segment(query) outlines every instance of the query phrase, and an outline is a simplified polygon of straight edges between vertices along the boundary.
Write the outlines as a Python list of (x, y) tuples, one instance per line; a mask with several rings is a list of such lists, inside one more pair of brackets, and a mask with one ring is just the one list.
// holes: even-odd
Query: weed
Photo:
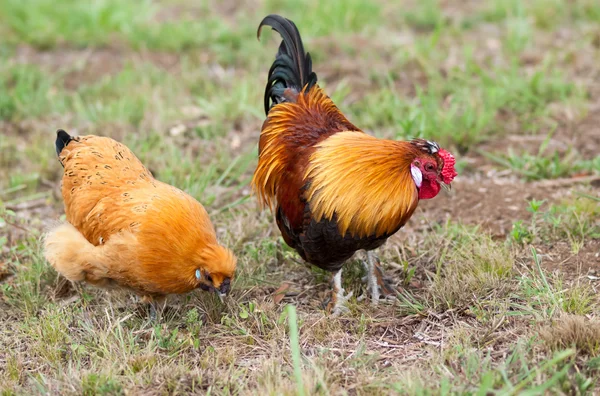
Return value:
[(440, 8), (438, 0), (427, 0), (417, 3), (417, 6), (411, 9), (406, 9), (404, 17), (407, 23), (419, 30), (426, 30), (424, 31), (432, 30), (441, 25), (445, 24), (445, 18)]
[(293, 363), (297, 389), (297, 394), (301, 396), (304, 395), (304, 388), (302, 376), (301, 365), (300, 347), (299, 344), (298, 328), (296, 310), (292, 304), (287, 307), (287, 315), (289, 326), (290, 347), (291, 347)]
[(82, 391), (83, 395), (87, 395), (106, 394), (116, 395), (123, 394), (123, 390), (121, 385), (112, 378), (104, 375), (100, 375), (93, 373), (89, 373), (82, 381)]

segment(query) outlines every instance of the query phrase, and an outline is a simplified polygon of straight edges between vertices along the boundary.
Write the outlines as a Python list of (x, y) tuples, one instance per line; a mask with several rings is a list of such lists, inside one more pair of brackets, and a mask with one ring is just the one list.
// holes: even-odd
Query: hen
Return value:
[[(155, 179), (150, 172), (125, 145), (109, 138), (94, 136), (73, 137), (61, 130), (57, 131), (56, 151), (64, 170), (62, 188), (67, 222), (53, 229), (46, 235), (44, 245), (45, 257), (56, 270), (71, 281), (84, 281), (100, 287), (120, 286), (131, 290), (150, 303), (169, 294), (183, 294), (198, 288), (217, 291), (222, 298), (229, 290), (236, 266), (236, 258), (230, 250), (218, 244), (215, 231), (206, 211), (201, 204), (185, 192)], [(151, 304), (151, 315), (155, 316), (155, 306)]]

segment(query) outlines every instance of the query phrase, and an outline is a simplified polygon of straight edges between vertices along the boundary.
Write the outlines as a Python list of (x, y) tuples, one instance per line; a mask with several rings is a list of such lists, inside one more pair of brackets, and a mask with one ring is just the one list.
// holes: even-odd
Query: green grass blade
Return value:
[(299, 343), (299, 334), (298, 329), (296, 308), (292, 305), (288, 305), (287, 309), (289, 329), (290, 346), (292, 353), (292, 358), (294, 369), (294, 374), (296, 382), (297, 392), (298, 396), (304, 396), (304, 388), (302, 376), (301, 363), (301, 355)]

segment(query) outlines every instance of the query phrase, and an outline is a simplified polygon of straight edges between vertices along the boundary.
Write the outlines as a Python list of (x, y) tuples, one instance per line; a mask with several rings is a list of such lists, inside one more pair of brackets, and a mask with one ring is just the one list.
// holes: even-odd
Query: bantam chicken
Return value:
[(258, 38), (263, 26), (270, 26), (282, 36), (283, 40), (269, 72), (264, 98), (264, 106), (267, 117), (262, 126), (259, 143), (259, 161), (252, 180), (253, 187), (262, 206), (269, 206), (275, 215), (277, 224), (286, 243), (297, 251), (305, 261), (333, 273), (333, 288), (328, 310), (338, 314), (351, 294), (345, 296), (342, 286), (342, 265), (358, 250), (367, 250), (366, 270), (372, 303), (377, 304), (381, 294), (388, 295), (393, 293), (386, 283), (379, 261), (372, 251), (380, 246), (409, 221), (420, 199), (433, 199), (444, 185), (449, 185), (456, 175), (454, 157), (435, 142), (427, 140), (395, 141), (376, 138), (365, 133), (348, 121), (318, 85), (309, 53), (305, 53), (298, 29), (293, 22), (278, 15), (269, 15), (263, 19), (258, 28)]
[(57, 133), (56, 151), (64, 170), (62, 187), (67, 223), (57, 226), (46, 235), (44, 245), (46, 259), (58, 272), (71, 281), (84, 281), (100, 287), (122, 287), (134, 291), (145, 301), (151, 303), (151, 316), (156, 317), (155, 302), (168, 294), (183, 294), (198, 288), (216, 291), (220, 297), (228, 293), (236, 265), (236, 258), (230, 250), (218, 244), (215, 231), (203, 206), (183, 191), (154, 179), (151, 173), (126, 146), (110, 138), (94, 136), (73, 137), (60, 129)]

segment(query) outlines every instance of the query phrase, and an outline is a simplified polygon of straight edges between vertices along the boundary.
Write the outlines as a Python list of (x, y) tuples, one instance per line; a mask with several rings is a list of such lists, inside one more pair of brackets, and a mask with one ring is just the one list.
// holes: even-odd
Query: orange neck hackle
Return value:
[(304, 165), (301, 161), (314, 151), (313, 146), (320, 141), (337, 132), (349, 130), (358, 130), (339, 111), (335, 105), (319, 86), (315, 85), (309, 91), (306, 87), (289, 102), (280, 103), (271, 108), (262, 128), (259, 143), (259, 161), (252, 180), (252, 187), (262, 207), (269, 206), (272, 211), (275, 206), (278, 186), (285, 180), (291, 169), (296, 170)]
[(409, 142), (382, 140), (360, 132), (348, 131), (335, 134), (318, 144), (316, 151), (312, 154), (305, 178), (310, 181), (306, 194), (313, 215), (317, 221), (323, 218), (331, 219), (336, 216), (340, 232), (343, 236), (348, 232), (354, 236), (365, 237), (371, 235), (379, 236), (393, 233), (408, 220), (416, 207), (418, 200), (417, 189), (410, 172), (410, 164), (419, 153)]

